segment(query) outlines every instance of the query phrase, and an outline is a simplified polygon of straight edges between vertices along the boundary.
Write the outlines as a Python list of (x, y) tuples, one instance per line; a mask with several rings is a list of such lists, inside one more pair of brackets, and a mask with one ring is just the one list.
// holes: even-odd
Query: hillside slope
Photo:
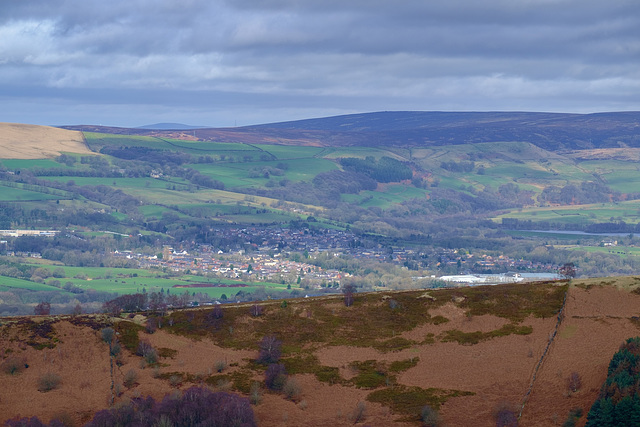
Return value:
[[(123, 348), (113, 375), (117, 403), (138, 395), (156, 397), (197, 384), (253, 396), (257, 382), (262, 401), (254, 407), (260, 426), (303, 425), (353, 425), (356, 408), (366, 407), (363, 420), (368, 425), (418, 425), (418, 413), (425, 403), (439, 409), (446, 425), (493, 426), (495, 409), (504, 405), (518, 413), (527, 393), (533, 383), (521, 420), (521, 426), (545, 426), (562, 424), (570, 410), (580, 406), (586, 414), (606, 376), (608, 362), (622, 341), (639, 333), (636, 318), (640, 295), (629, 290), (637, 288), (637, 278), (619, 278), (608, 281), (575, 281), (565, 298), (566, 284), (515, 285), (424, 291), (356, 295), (355, 305), (346, 308), (339, 296), (264, 303), (260, 316), (249, 315), (249, 305), (225, 305), (219, 318), (209, 309), (175, 312), (159, 319), (161, 328), (149, 336), (138, 325), (150, 320), (140, 315), (130, 320), (83, 316), (60, 318), (13, 318), (0, 327), (0, 345), (3, 363), (15, 357), (29, 366), (13, 376), (1, 371), (0, 412), (5, 417), (36, 416), (46, 421), (61, 414), (77, 423), (88, 421), (94, 412), (108, 406), (110, 395), (109, 347), (101, 339), (100, 328), (113, 325)], [(264, 388), (265, 365), (255, 363), (261, 338), (272, 335), (283, 344), (281, 360), (298, 388), (290, 397)], [(147, 340), (161, 355), (159, 364), (150, 366), (132, 352), (140, 340)], [(49, 392), (38, 391), (39, 381), (46, 372), (60, 375), (61, 384)], [(566, 379), (575, 371), (583, 382), (578, 391), (569, 391)], [(560, 325), (556, 313), (564, 306)], [(127, 381), (133, 371), (135, 380)]]
[(53, 127), (10, 123), (0, 123), (0, 158), (7, 159), (38, 159), (55, 157), (64, 152), (83, 154), (93, 154), (86, 146), (82, 133), (77, 131), (72, 131)]
[(525, 141), (551, 151), (627, 147), (640, 147), (640, 112), (616, 112), (584, 114), (518, 112), (435, 112), (397, 111), (367, 113), (231, 128), (199, 129), (195, 132), (179, 130), (168, 131), (98, 127), (94, 126), (71, 126), (65, 128), (85, 131), (184, 138), (208, 141), (327, 146), (421, 147), (501, 141)]

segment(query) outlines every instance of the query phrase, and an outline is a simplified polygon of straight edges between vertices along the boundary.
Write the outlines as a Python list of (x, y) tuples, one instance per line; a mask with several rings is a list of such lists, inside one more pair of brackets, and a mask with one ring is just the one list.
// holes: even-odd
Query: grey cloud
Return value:
[(108, 110), (98, 108), (100, 101), (142, 114), (142, 104), (159, 115), (182, 110), (205, 118), (207, 109), (227, 117), (243, 111), (246, 117), (271, 117), (275, 114), (368, 111), (378, 109), (532, 109), (582, 111), (615, 106), (620, 109), (636, 109), (640, 98), (640, 15), (636, 0), (483, 0), (404, 0), (400, 2), (387, 0), (115, 0), (104, 2), (80, 0), (4, 1), (0, 10), (0, 81), (21, 91), (12, 93), (12, 101), (26, 104), (40, 90), (39, 103), (49, 99), (57, 105), (78, 102), (103, 114)]

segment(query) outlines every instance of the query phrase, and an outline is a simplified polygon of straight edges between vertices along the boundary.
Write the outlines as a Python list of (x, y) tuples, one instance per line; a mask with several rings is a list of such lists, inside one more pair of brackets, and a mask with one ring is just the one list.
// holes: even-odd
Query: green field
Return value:
[(369, 207), (378, 207), (383, 209), (391, 207), (394, 204), (401, 203), (411, 199), (424, 198), (428, 194), (428, 190), (419, 189), (411, 186), (400, 184), (390, 184), (384, 186), (381, 191), (363, 191), (358, 194), (346, 194), (342, 195), (342, 200), (350, 203), (354, 203), (366, 208)]
[(91, 150), (98, 152), (104, 147), (141, 147), (162, 150), (168, 150), (185, 152), (194, 155), (217, 155), (222, 154), (234, 157), (245, 155), (258, 155), (261, 151), (250, 145), (242, 143), (228, 143), (189, 141), (143, 136), (103, 134), (98, 133), (84, 132), (87, 143)]
[[(56, 269), (63, 269), (66, 277), (54, 279), (59, 281), (62, 286), (69, 283), (76, 287), (86, 290), (92, 289), (98, 291), (119, 294), (127, 294), (143, 292), (158, 292), (162, 291), (177, 294), (181, 294), (186, 291), (206, 294), (214, 298), (220, 298), (223, 293), (232, 298), (238, 291), (253, 292), (261, 288), (281, 290), (287, 290), (287, 285), (265, 282), (241, 282), (232, 280), (212, 278), (186, 274), (174, 277), (166, 277), (165, 273), (159, 270), (95, 267), (73, 267), (53, 265), (43, 265), (38, 263), (28, 265), (47, 268), (52, 271)], [(54, 291), (68, 293), (59, 288), (52, 286), (15, 278), (0, 276), (0, 291), (15, 289), (23, 289), (35, 291)], [(197, 283), (206, 283), (220, 285), (231, 285), (246, 284), (246, 287), (228, 287), (182, 288), (173, 286), (195, 284)], [(86, 275), (86, 279), (74, 277), (81, 274)]]
[[(293, 160), (263, 161), (255, 161), (239, 163), (205, 164), (194, 164), (189, 166), (201, 173), (211, 177), (224, 183), (226, 188), (257, 186), (264, 186), (270, 179), (265, 177), (250, 178), (250, 174), (253, 169), (259, 171), (265, 168), (278, 168), (279, 163), (285, 163), (289, 169), (284, 171), (283, 175), (274, 175), (270, 177), (276, 180), (287, 179), (294, 182), (301, 181), (310, 181), (318, 174), (339, 168), (333, 161), (321, 158), (314, 158), (310, 152), (308, 157), (300, 158)], [(307, 147), (302, 147), (309, 151)]]
[(340, 148), (332, 147), (331, 149), (327, 149), (323, 155), (324, 158), (331, 159), (336, 159), (345, 157), (349, 157), (364, 158), (368, 156), (371, 156), (378, 159), (384, 156), (396, 157), (394, 154), (386, 150), (384, 150), (374, 147), (352, 147)]
[(38, 283), (21, 279), (13, 278), (12, 277), (0, 276), (0, 291), (9, 291), (13, 289), (24, 289), (34, 291), (54, 291), (63, 292), (59, 288), (41, 283)]
[(18, 170), (41, 169), (57, 168), (64, 169), (71, 169), (65, 165), (55, 161), (51, 159), (1, 159), (0, 164), (10, 170)]
[(79, 186), (90, 185), (90, 186), (107, 185), (123, 190), (129, 188), (167, 188), (167, 186), (176, 185), (186, 185), (190, 182), (180, 178), (173, 178), (170, 180), (156, 179), (148, 177), (140, 178), (111, 178), (89, 177), (50, 176), (43, 176), (41, 179), (66, 183), (70, 181)]
[(26, 190), (22, 188), (17, 188), (2, 186), (0, 186), (0, 201), (33, 201), (58, 199), (64, 196), (52, 194), (48, 194), (39, 192)]
[(298, 159), (314, 157), (319, 157), (326, 150), (320, 147), (300, 146), (276, 145), (271, 145), (261, 144), (256, 147), (273, 156), (280, 161), (280, 160), (291, 159)]
[(573, 250), (591, 253), (598, 253), (615, 255), (621, 257), (627, 258), (628, 257), (640, 257), (640, 248), (633, 246), (616, 246), (612, 247), (590, 246), (578, 246), (568, 245), (566, 246), (557, 246), (560, 248), (568, 250)]
[(640, 222), (640, 200), (625, 201), (625, 202), (602, 204), (594, 204), (574, 206), (567, 206), (528, 208), (512, 212), (495, 217), (494, 220), (499, 221), (503, 218), (514, 218), (522, 220), (543, 221), (563, 223), (597, 223), (615, 221), (624, 219), (625, 222), (633, 224)]
[(565, 240), (600, 241), (606, 238), (607, 236), (583, 234), (577, 234), (553, 232), (533, 231), (511, 230), (505, 230), (505, 233), (511, 236), (515, 236), (529, 238), (536, 238), (546, 240)]

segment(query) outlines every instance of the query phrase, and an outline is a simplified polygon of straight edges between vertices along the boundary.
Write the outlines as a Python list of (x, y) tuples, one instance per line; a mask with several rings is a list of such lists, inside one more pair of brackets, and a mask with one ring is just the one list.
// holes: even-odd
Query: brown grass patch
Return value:
[(30, 159), (51, 158), (59, 155), (63, 152), (68, 152), (82, 154), (95, 154), (88, 149), (85, 143), (84, 138), (81, 132), (62, 129), (52, 127), (10, 123), (0, 123), (0, 158), (11, 159)]

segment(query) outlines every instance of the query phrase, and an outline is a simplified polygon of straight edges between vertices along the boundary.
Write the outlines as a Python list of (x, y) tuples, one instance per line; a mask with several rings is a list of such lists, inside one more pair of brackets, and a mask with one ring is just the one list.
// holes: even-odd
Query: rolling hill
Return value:
[[(198, 139), (229, 142), (266, 143), (329, 146), (366, 146), (427, 147), (435, 145), (444, 145), (502, 141), (525, 141), (550, 151), (603, 148), (640, 147), (640, 112), (617, 112), (585, 114), (512, 112), (375, 112), (259, 125), (236, 128), (214, 129), (199, 129), (196, 133)], [(129, 131), (118, 128), (100, 128), (92, 126), (74, 126), (69, 129), (110, 133), (131, 133), (157, 136), (162, 134), (155, 131), (144, 132), (139, 130)]]
[[(437, 261), (443, 257), (435, 252), (456, 248), (492, 256), (508, 254), (548, 266), (571, 261), (581, 265), (581, 271), (588, 275), (629, 274), (635, 270), (635, 236), (640, 230), (640, 178), (638, 138), (639, 112), (583, 114), (479, 112), (459, 113), (433, 112), (380, 112), (224, 129), (138, 129), (73, 126), (59, 132), (81, 131), (87, 147), (95, 156), (65, 155), (47, 159), (0, 159), (1, 202), (0, 221), (6, 227), (58, 227), (62, 224), (126, 234), (153, 235), (167, 243), (175, 239), (207, 244), (218, 243), (212, 227), (244, 225), (267, 227), (300, 226), (318, 230), (333, 228), (352, 231), (373, 245), (402, 249), (417, 245), (411, 259), (402, 260), (409, 266), (453, 273), (455, 269), (483, 272), (483, 263), (461, 261), (457, 268)], [(599, 246), (604, 237), (585, 232), (623, 233), (627, 249), (618, 251)], [(571, 239), (551, 234), (530, 234), (531, 230), (573, 232)], [(42, 151), (51, 146), (44, 136), (38, 141)]]

